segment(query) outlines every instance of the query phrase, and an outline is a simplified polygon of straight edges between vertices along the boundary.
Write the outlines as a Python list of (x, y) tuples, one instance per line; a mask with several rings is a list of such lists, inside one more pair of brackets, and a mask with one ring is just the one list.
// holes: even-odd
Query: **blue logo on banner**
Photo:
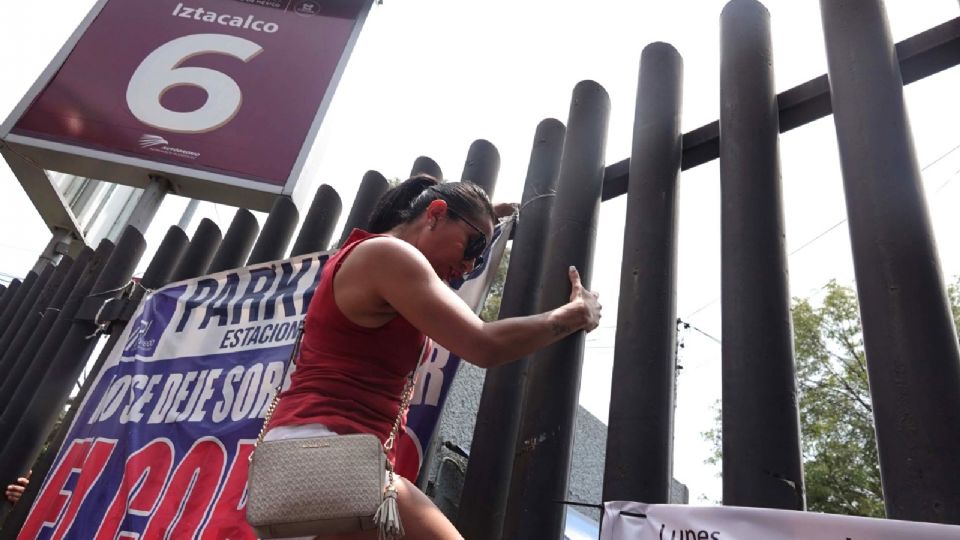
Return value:
[(149, 357), (154, 355), (160, 339), (170, 322), (177, 303), (181, 295), (185, 292), (187, 284), (173, 288), (164, 290), (163, 294), (155, 297), (152, 302), (147, 302), (139, 316), (131, 323), (132, 329), (124, 345), (122, 354), (123, 358), (132, 358), (137, 355), (144, 357)]

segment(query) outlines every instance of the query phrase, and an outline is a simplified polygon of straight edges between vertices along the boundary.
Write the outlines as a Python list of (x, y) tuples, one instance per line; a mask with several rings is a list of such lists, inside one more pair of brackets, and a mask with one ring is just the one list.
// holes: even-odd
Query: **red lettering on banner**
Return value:
[(217, 438), (206, 437), (196, 441), (193, 446), (177, 467), (156, 511), (151, 517), (141, 538), (145, 540), (172, 538), (192, 538), (198, 530), (218, 488), (225, 467), (226, 452), (221, 442)]
[(215, 503), (211, 516), (200, 535), (200, 540), (217, 540), (225, 538), (232, 540), (255, 540), (256, 536), (246, 521), (245, 507), (246, 501), (246, 493), (249, 459), (255, 445), (253, 441), (239, 441), (236, 455), (220, 494)]
[[(93, 443), (89, 439), (74, 441), (54, 470), (50, 474), (50, 479), (20, 532), (18, 539), (29, 539), (36, 538), (44, 527), (57, 527), (52, 538), (62, 538), (72, 525), (81, 505), (90, 489), (95, 485), (116, 445), (116, 440), (97, 440)], [(76, 485), (70, 492), (64, 488), (72, 474), (80, 472)]]
[(68, 506), (53, 535), (51, 540), (61, 540), (72, 526), (82, 504), (90, 490), (99, 479), (117, 443), (116, 440), (97, 439), (94, 443), (86, 457)]
[[(112, 540), (118, 537), (118, 532), (128, 513), (143, 516), (149, 515), (157, 505), (172, 466), (174, 450), (172, 442), (165, 438), (157, 438), (127, 458), (122, 479), (117, 493), (107, 509), (96, 535), (96, 540)], [(125, 531), (119, 531), (120, 538), (136, 538), (138, 534)], [(132, 494), (130, 490), (140, 484)]]
[(408, 479), (417, 478), (419, 470), (422, 464), (422, 452), (417, 435), (409, 426), (405, 426), (405, 431), (401, 433), (395, 447), (395, 469), (396, 473)]

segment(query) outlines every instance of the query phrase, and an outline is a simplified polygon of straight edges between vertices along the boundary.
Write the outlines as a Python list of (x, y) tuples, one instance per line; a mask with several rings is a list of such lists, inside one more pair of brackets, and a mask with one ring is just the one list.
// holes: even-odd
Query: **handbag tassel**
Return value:
[(382, 502), (374, 516), (374, 520), (379, 531), (378, 540), (399, 540), (405, 533), (400, 517), (397, 502), (397, 491), (393, 486), (389, 486), (386, 490)]

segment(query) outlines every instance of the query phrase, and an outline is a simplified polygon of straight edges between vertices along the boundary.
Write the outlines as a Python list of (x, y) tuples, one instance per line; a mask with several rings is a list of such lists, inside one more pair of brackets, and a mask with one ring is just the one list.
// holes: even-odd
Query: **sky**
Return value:
[[(427, 155), (438, 161), (447, 178), (459, 178), (470, 142), (483, 138), (498, 146), (502, 162), (494, 201), (519, 201), (536, 124), (548, 116), (566, 122), (572, 89), (579, 80), (593, 79), (608, 91), (612, 104), (605, 158), (609, 165), (629, 156), (639, 60), (643, 46), (659, 40), (673, 44), (684, 58), (683, 131), (689, 131), (718, 118), (719, 108), (719, 19), (723, 1), (579, 0), (384, 0), (369, 16), (313, 148), (319, 166), (300, 182), (310, 183), (309, 194), (323, 182), (335, 187), (344, 201), (344, 220), (363, 172), (374, 168), (389, 178), (406, 176), (416, 156)], [(696, 328), (682, 331), (675, 431), (674, 476), (690, 488), (691, 502), (716, 502), (722, 497), (718, 468), (704, 463), (712, 450), (701, 434), (713, 426), (714, 404), (720, 399), (720, 241), (719, 164), (715, 161), (682, 173), (680, 184), (677, 315)], [(815, 299), (829, 279), (852, 286), (853, 273), (833, 119), (828, 117), (782, 135), (780, 146), (791, 296)], [(960, 245), (952, 234), (960, 227), (960, 149), (959, 70), (955, 68), (906, 87), (905, 96), (945, 278), (960, 276)], [(0, 48), (0, 120), (8, 115), (95, 1), (91, 0), (0, 3), (0, 32), (7, 46)], [(601, 205), (592, 287), (601, 293), (605, 315), (600, 328), (588, 335), (579, 403), (605, 423), (608, 413), (625, 206), (623, 196)], [(827, 72), (818, 3), (812, 0), (766, 0), (771, 16), (776, 89), (780, 92)], [(0, 166), (0, 273), (23, 277), (51, 236), (12, 173), (4, 162)], [(960, 15), (956, 0), (890, 0), (886, 4), (893, 36), (896, 42)], [(148, 248), (141, 271), (168, 226), (178, 221), (187, 200), (168, 195), (146, 236)], [(204, 202), (187, 233), (192, 233), (200, 217), (211, 217), (225, 231), (236, 209)]]

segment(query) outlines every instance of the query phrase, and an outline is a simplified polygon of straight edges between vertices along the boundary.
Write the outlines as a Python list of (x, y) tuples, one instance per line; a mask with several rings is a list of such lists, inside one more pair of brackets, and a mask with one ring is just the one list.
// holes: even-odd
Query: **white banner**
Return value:
[(955, 540), (960, 538), (960, 526), (847, 516), (809, 512), (725, 506), (658, 505), (619, 501), (605, 502), (605, 506), (600, 540), (862, 540)]

